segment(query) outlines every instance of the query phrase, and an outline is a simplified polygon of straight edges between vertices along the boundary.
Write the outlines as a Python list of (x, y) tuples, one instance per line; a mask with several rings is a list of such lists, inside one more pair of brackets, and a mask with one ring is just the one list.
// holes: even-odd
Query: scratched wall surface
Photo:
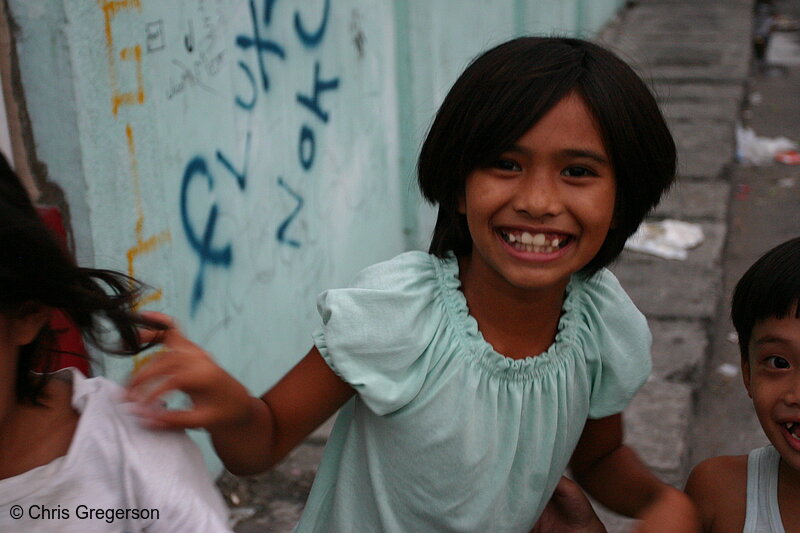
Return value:
[[(262, 392), (288, 370), (310, 347), (310, 333), (317, 322), (315, 296), (324, 288), (344, 285), (359, 269), (412, 247), (426, 248), (432, 212), (422, 207), (410, 181), (417, 149), (438, 103), (468, 60), (484, 48), (518, 34), (534, 32), (576, 34), (595, 30), (622, 4), (622, 0), (437, 0), (415, 2), (356, 0), (7, 0), (14, 25), (21, 80), (38, 159), (47, 165), (48, 178), (63, 189), (80, 262), (125, 271), (150, 284), (141, 306), (174, 314), (191, 338), (209, 350), (254, 392)], [(121, 380), (131, 371), (132, 361), (109, 360), (102, 372)]]

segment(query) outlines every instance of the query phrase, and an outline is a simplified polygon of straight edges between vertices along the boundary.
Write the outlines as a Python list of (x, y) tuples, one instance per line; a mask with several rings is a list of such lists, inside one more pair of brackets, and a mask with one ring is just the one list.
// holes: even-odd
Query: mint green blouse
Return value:
[(503, 357), (484, 340), (460, 290), (458, 265), (454, 256), (443, 260), (422, 252), (408, 252), (360, 272), (350, 288), (325, 291), (319, 296), (318, 307), (323, 325), (314, 334), (315, 344), (331, 368), (358, 393), (344, 406), (334, 426), (297, 532), (528, 532), (545, 506), (568, 462), (588, 417), (599, 418), (620, 412), (650, 374), (650, 334), (645, 320), (609, 271), (603, 270), (590, 278), (575, 274), (569, 283), (555, 341), (544, 353), (518, 360)]

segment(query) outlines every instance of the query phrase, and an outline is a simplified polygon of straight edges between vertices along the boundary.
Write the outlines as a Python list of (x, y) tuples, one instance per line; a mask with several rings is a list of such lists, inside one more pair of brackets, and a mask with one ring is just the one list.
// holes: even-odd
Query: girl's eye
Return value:
[(571, 166), (562, 171), (562, 174), (569, 177), (587, 177), (596, 176), (596, 173), (584, 167), (578, 166)]
[(506, 171), (511, 171), (518, 172), (522, 170), (520, 165), (514, 161), (509, 159), (498, 159), (493, 165), (495, 168)]
[(787, 369), (791, 366), (789, 362), (784, 358), (779, 356), (774, 355), (766, 358), (765, 361), (768, 367), (776, 369)]

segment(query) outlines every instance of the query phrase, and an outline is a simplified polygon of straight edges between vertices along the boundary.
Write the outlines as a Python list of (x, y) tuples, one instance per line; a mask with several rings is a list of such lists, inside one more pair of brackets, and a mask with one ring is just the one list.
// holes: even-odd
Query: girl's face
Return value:
[(748, 360), (742, 364), (743, 378), (749, 395), (752, 399), (757, 416), (765, 434), (787, 464), (795, 471), (800, 472), (800, 319), (795, 317), (796, 310), (794, 308), (787, 317), (780, 319), (773, 317), (758, 321), (753, 328), (752, 334), (748, 349)]
[(469, 268), (496, 281), (501, 281), (519, 289), (538, 290), (564, 290), (571, 274), (577, 272), (592, 260), (602, 245), (612, 224), (616, 197), (616, 184), (614, 170), (602, 141), (598, 124), (579, 94), (574, 91), (562, 99), (489, 168), (476, 169), (466, 179), (464, 196), (460, 199), (459, 210), (466, 217), (473, 245)]
[(48, 309), (38, 305), (24, 305), (24, 312), (17, 314), (8, 314), (0, 312), (0, 422), (2, 422), (17, 402), (16, 396), (17, 362), (20, 352), (20, 348), (34, 341), (36, 337), (49, 319), (50, 313)]

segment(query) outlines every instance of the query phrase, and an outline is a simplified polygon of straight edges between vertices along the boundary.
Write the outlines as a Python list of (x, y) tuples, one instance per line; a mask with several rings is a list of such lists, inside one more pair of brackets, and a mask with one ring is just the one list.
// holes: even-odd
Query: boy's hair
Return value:
[(781, 244), (765, 253), (749, 268), (736, 285), (733, 295), (731, 307), (731, 318), (737, 333), (741, 356), (745, 361), (748, 357), (750, 340), (755, 322), (772, 317), (785, 319), (793, 309), (796, 318), (800, 318), (800, 236)]
[[(78, 267), (39, 217), (26, 191), (4, 157), (0, 153), (0, 314), (10, 317), (22, 316), (31, 303), (59, 309), (69, 317), (88, 341), (111, 352), (128, 355), (137, 353), (148, 346), (140, 342), (137, 333), (137, 326), (161, 328), (157, 325), (140, 317), (132, 310), (142, 286), (130, 277), (117, 272)], [(46, 372), (51, 371), (58, 355), (51, 347), (55, 333), (46, 325), (32, 343), (21, 347), (17, 365), (16, 393), (17, 400), (38, 403), (47, 380)], [(106, 319), (119, 334), (123, 346), (109, 349), (101, 339), (106, 329), (99, 321), (101, 317)]]
[(459, 198), (464, 195), (466, 177), (476, 169), (488, 166), (510, 147), (568, 93), (578, 91), (595, 117), (615, 173), (617, 189), (613, 226), (598, 253), (582, 270), (589, 275), (612, 262), (621, 252), (626, 241), (673, 182), (676, 165), (675, 144), (652, 93), (628, 65), (608, 50), (581, 39), (546, 37), (522, 37), (507, 42), (487, 51), (472, 61), (450, 90), (438, 112), (422, 147), (418, 163), (418, 181), (423, 195), (430, 202), (439, 204), (438, 215), (429, 251), (442, 258), (451, 251), (460, 256), (470, 253), (472, 244), (465, 217), (458, 213)]

